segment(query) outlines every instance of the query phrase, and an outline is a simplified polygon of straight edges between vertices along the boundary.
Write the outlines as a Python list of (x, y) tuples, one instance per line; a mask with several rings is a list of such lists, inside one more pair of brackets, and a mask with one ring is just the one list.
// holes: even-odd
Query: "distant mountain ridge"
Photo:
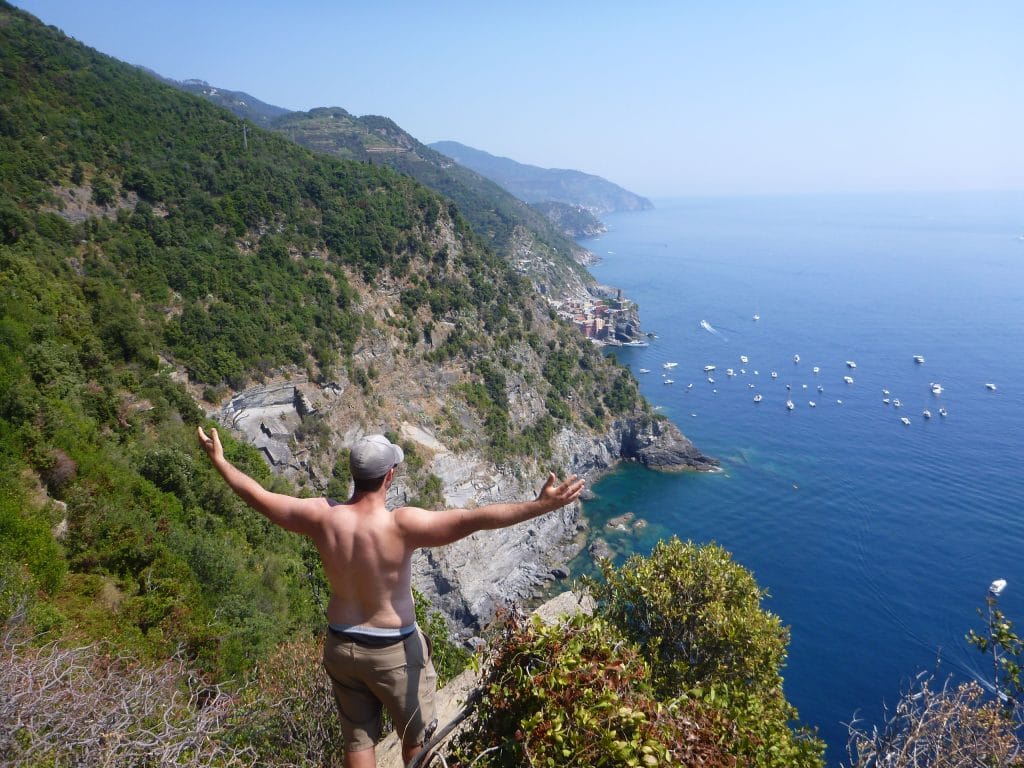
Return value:
[(508, 158), (496, 156), (454, 141), (433, 142), (430, 147), (493, 181), (524, 201), (534, 204), (550, 201), (582, 206), (596, 214), (621, 211), (654, 209), (651, 201), (627, 190), (601, 177), (575, 170), (543, 168), (518, 162)]
[(165, 77), (146, 67), (138, 67), (144, 71), (165, 83), (187, 92), (202, 96), (214, 103), (228, 109), (237, 115), (264, 127), (268, 126), (275, 119), (291, 113), (291, 110), (266, 103), (247, 93), (215, 87), (200, 79), (192, 79), (178, 81)]

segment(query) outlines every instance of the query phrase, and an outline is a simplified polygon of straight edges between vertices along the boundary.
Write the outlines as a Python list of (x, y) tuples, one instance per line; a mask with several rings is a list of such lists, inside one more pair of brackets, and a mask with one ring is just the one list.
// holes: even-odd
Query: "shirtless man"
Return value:
[(406, 764), (419, 752), (427, 726), (434, 718), (435, 674), (427, 641), (416, 625), (411, 585), (411, 557), (415, 548), (447, 545), (478, 530), (503, 528), (558, 509), (578, 499), (584, 483), (574, 475), (560, 483), (551, 472), (536, 499), (524, 502), (488, 505), (471, 509), (426, 510), (409, 506), (388, 510), (384, 503), (397, 467), (404, 459), (403, 451), (380, 434), (363, 437), (351, 449), (349, 462), (356, 489), (346, 504), (324, 498), (298, 498), (270, 492), (226, 460), (216, 429), (208, 436), (200, 426), (197, 431), (200, 443), (230, 487), (247, 504), (283, 528), (310, 537), (320, 553), (332, 594), (327, 611), (329, 626), (324, 645), (324, 665), (331, 679), (345, 738), (345, 765), (351, 768), (376, 766), (374, 747), (381, 737), (381, 707), (387, 707), (401, 739)]

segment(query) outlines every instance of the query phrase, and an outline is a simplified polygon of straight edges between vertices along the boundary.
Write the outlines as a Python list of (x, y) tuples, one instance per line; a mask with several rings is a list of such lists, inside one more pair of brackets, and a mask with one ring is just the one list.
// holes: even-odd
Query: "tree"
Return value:
[(714, 544), (700, 546), (674, 538), (657, 544), (649, 557), (633, 556), (618, 570), (608, 560), (602, 563), (603, 582), (589, 582), (598, 604), (598, 613), (638, 646), (651, 667), (654, 689), (661, 700), (701, 700), (722, 708), (737, 730), (734, 735), (720, 734), (740, 761), (759, 766), (820, 766), (824, 744), (807, 729), (790, 727), (798, 713), (783, 695), (781, 670), (786, 656), (788, 633), (778, 617), (760, 607), (765, 594), (748, 570), (731, 560), (729, 552)]

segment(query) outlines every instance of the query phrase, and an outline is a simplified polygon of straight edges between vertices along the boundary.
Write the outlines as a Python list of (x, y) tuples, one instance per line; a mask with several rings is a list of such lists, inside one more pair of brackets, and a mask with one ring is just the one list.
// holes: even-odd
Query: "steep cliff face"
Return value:
[[(277, 382), (241, 392), (213, 415), (257, 447), (276, 470), (299, 482), (310, 482), (322, 492), (328, 476), (320, 462), (294, 439), (303, 418), (317, 417), (334, 424), (331, 441), (336, 451), (349, 445), (365, 432), (392, 429), (404, 443), (413, 443), (417, 455), (427, 458), (426, 470), (441, 480), (445, 506), (472, 506), (534, 497), (545, 472), (537, 462), (528, 458), (515, 468), (494, 464), (478, 450), (453, 451), (432, 429), (406, 421), (369, 426), (350, 421), (344, 387), (315, 385), (298, 376), (294, 380)], [(447, 615), (454, 626), (475, 630), (488, 621), (502, 605), (527, 602), (543, 587), (567, 573), (563, 566), (585, 546), (587, 523), (578, 504), (504, 530), (480, 532), (450, 546), (416, 552), (413, 567), (414, 585)], [(718, 463), (704, 455), (670, 422), (643, 414), (615, 421), (604, 434), (564, 428), (554, 439), (554, 456), (544, 464), (562, 467), (565, 474), (575, 473), (592, 482), (620, 461), (635, 461), (656, 470), (712, 470)], [(397, 505), (414, 502), (416, 479), (403, 467), (392, 489), (388, 504)]]

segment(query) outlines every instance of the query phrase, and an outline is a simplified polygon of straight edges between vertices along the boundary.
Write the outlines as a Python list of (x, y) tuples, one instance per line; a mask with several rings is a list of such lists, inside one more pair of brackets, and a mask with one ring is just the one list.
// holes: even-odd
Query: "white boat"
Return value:
[(814, 401), (808, 401), (808, 403), (809, 407), (813, 408), (816, 407), (816, 402)]
[(741, 368), (740, 370), (740, 374), (746, 374), (746, 369)]
[(823, 386), (819, 384), (817, 387), (817, 391), (819, 392), (823, 392)]
[(909, 418), (905, 417), (901, 417), (900, 420), (905, 426), (909, 426), (911, 422)]
[(632, 340), (627, 342), (623, 342), (621, 346), (634, 347), (648, 347), (649, 345), (648, 343), (641, 340)]
[(986, 383), (985, 385), (988, 390), (992, 391), (996, 391), (997, 387), (996, 384), (992, 383)]
[(687, 389), (692, 389), (693, 387), (693, 383), (689, 383), (687, 386)]
[(931, 383), (930, 386), (931, 392), (935, 395), (940, 395), (943, 391), (943, 387), (938, 383)]
[(753, 402), (758, 403), (762, 402), (762, 396), (760, 393), (756, 393), (753, 398)]
[(932, 417), (930, 410), (927, 409), (923, 410), (922, 415), (925, 419), (931, 419)]
[(771, 378), (776, 379), (778, 378), (778, 375), (776, 371), (772, 371), (770, 374)]
[(667, 362), (663, 364), (663, 368), (668, 369), (670, 369), (675, 367), (679, 364), (676, 362)]
[(663, 383), (667, 385), (674, 384), (674, 380), (672, 379), (665, 379)]
[(939, 408), (939, 413), (940, 417), (945, 417), (948, 415), (948, 411), (944, 408)]
[(755, 321), (759, 321), (760, 319), (760, 315), (758, 314), (754, 314), (752, 319)]
[(741, 363), (746, 364), (748, 363), (748, 357), (745, 355), (741, 355), (739, 359)]
[(786, 405), (787, 410), (788, 410), (792, 411), (795, 407), (794, 402), (793, 404), (792, 400), (787, 400)]
[(836, 402), (837, 405), (842, 405), (843, 401), (841, 399), (837, 399)]
[(902, 405), (901, 401), (897, 398), (892, 400), (892, 404), (894, 408), (900, 408)]
[(727, 370), (726, 368), (726, 375), (730, 377), (734, 376), (735, 374), (733, 369), (732, 368), (728, 368)]
[(814, 374), (818, 374), (820, 372), (820, 368), (819, 366), (815, 366), (811, 369)]
[(651, 373), (650, 372), (650, 370), (645, 368), (640, 368), (638, 372), (641, 374)]
[(847, 360), (846, 362), (846, 366), (851, 369), (855, 369), (857, 366), (856, 362), (855, 362), (851, 360)]
[(888, 396), (890, 393), (888, 389), (883, 389), (882, 391), (883, 395), (884, 395)]
[(715, 382), (714, 378), (713, 378), (709, 376), (707, 379), (708, 383), (714, 384)]
[(1007, 583), (1005, 579), (997, 579), (992, 582), (988, 591), (994, 597), (998, 597), (1005, 588)]
[(786, 383), (785, 388), (788, 390), (786, 391), (791, 390), (791, 385)]
[(925, 358), (921, 355), (915, 355), (914, 354), (913, 359), (916, 364), (922, 364), (925, 362)]
[(716, 366), (714, 365), (705, 365), (703, 369), (705, 373), (707, 373), (716, 370)]
[(800, 358), (799, 354), (794, 354), (793, 358), (793, 362), (795, 363), (799, 363), (800, 362)]
[(853, 384), (854, 382), (853, 378), (849, 376), (844, 376), (843, 379), (846, 384)]
[(888, 398), (883, 398), (882, 402), (887, 405), (890, 404), (890, 399)]

